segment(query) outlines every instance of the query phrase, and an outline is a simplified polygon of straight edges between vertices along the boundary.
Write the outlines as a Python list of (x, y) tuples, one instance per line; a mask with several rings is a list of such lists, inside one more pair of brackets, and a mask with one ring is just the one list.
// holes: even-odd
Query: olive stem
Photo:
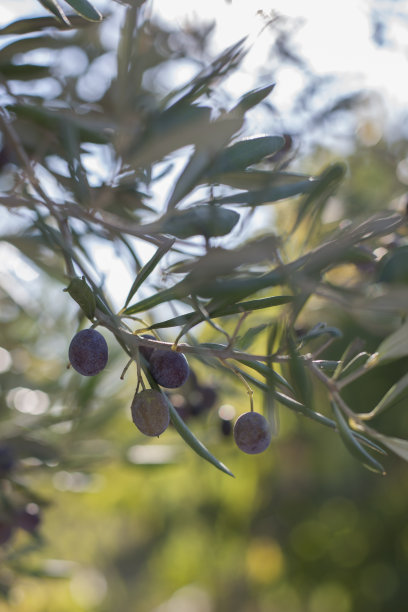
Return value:
[(133, 359), (130, 359), (125, 366), (120, 377), (121, 380), (124, 380), (124, 378), (130, 366), (133, 361)]
[(249, 310), (246, 312), (242, 313), (239, 319), (232, 335), (229, 340), (228, 347), (228, 348), (232, 347), (234, 343), (240, 329), (243, 323), (247, 317), (251, 314)]
[(220, 360), (224, 366), (235, 374), (241, 381), (244, 385), (248, 394), (250, 403), (250, 411), (252, 412), (254, 411), (253, 400), (253, 391), (249, 384), (238, 370), (233, 366), (228, 363), (224, 359), (220, 359)]

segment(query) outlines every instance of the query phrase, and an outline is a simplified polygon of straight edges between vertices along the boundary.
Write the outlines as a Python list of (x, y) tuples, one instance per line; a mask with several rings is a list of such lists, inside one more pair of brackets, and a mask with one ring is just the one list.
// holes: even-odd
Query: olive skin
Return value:
[(2, 520), (0, 520), (0, 546), (7, 543), (11, 538), (13, 534), (13, 526), (9, 523)]
[[(155, 349), (151, 347), (140, 345), (139, 350), (143, 357), (148, 361), (149, 361), (151, 356)], [(156, 340), (158, 339), (154, 336), (150, 334), (144, 334), (140, 337), (148, 339)]]
[(167, 401), (159, 390), (148, 389), (142, 391), (134, 396), (131, 406), (132, 419), (137, 428), (144, 434), (148, 436), (158, 436), (164, 432), (169, 425), (170, 419), (169, 409)]
[(176, 388), (182, 386), (186, 381), (190, 373), (190, 369), (187, 360), (183, 354), (170, 350), (155, 349), (150, 357), (149, 368), (151, 373), (155, 381), (161, 386), (167, 388)]
[(39, 526), (41, 522), (41, 518), (39, 512), (30, 512), (26, 509), (22, 509), (16, 514), (15, 521), (16, 526), (30, 533), (34, 533)]
[(271, 435), (269, 425), (267, 421), (261, 414), (252, 411), (242, 414), (235, 423), (233, 433), (235, 442), (239, 449), (248, 454), (257, 454), (266, 450), (271, 442)]
[(108, 360), (108, 347), (105, 339), (99, 332), (94, 329), (88, 329), (78, 332), (73, 338), (69, 347), (69, 362), (76, 371), (84, 376), (94, 376), (104, 369)]

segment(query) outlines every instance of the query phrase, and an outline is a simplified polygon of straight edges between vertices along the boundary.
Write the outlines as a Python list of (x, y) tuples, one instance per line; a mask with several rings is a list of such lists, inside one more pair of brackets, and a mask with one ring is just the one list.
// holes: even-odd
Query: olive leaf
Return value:
[(408, 395), (408, 374), (406, 374), (396, 383), (390, 388), (375, 407), (374, 409), (367, 413), (363, 413), (358, 416), (363, 420), (370, 420), (374, 418), (403, 399)]
[(348, 426), (342, 414), (335, 401), (331, 400), (331, 404), (338, 426), (340, 435), (345, 445), (352, 455), (356, 457), (365, 467), (379, 474), (385, 475), (385, 471), (382, 465), (368, 453), (359, 441), (352, 430)]
[(94, 318), (96, 306), (96, 301), (94, 293), (87, 283), (85, 277), (76, 277), (71, 280), (68, 286), (64, 289), (79, 305), (86, 316), (91, 320)]
[(375, 355), (375, 364), (392, 361), (404, 357), (408, 356), (408, 321), (384, 340), (379, 346)]
[(178, 212), (166, 217), (162, 225), (162, 232), (184, 239), (197, 235), (201, 235), (209, 238), (214, 237), (223, 236), (231, 232), (240, 219), (240, 215), (235, 211), (212, 205), (200, 205)]

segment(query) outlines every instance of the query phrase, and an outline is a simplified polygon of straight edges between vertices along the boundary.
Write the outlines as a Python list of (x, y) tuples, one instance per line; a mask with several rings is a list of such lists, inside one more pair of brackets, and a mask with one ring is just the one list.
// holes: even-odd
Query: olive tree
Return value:
[[(106, 42), (103, 17), (85, 0), (66, 0), (74, 13), (67, 15), (56, 0), (39, 0), (53, 15), (14, 21), (0, 30), (2, 173), (0, 201), (5, 221), (18, 218), (18, 230), (2, 231), (1, 240), (12, 245), (45, 275), (58, 282), (65, 300), (77, 303), (79, 327), (66, 332), (66, 353), (72, 367), (71, 385), (79, 385), (81, 375), (101, 381), (109, 358), (105, 337), (110, 338), (137, 373), (134, 399), (129, 399), (134, 422), (145, 435), (162, 435), (170, 422), (194, 452), (230, 476), (233, 472), (198, 439), (165, 390), (179, 388), (186, 382), (194, 361), (224, 377), (231, 377), (248, 397), (248, 411), (237, 420), (235, 439), (239, 448), (251, 454), (264, 451), (278, 432), (273, 418), (279, 406), (313, 422), (338, 433), (348, 450), (366, 467), (380, 474), (386, 473), (378, 458), (389, 450), (408, 459), (408, 441), (383, 434), (370, 424), (372, 419), (406, 397), (408, 375), (397, 381), (377, 404), (354, 412), (343, 397), (346, 387), (369, 371), (408, 356), (408, 326), (404, 321), (406, 310), (406, 245), (398, 246), (380, 258), (376, 249), (387, 239), (402, 242), (406, 229), (405, 213), (386, 210), (368, 218), (331, 224), (324, 222), (324, 212), (348, 170), (335, 161), (316, 176), (288, 169), (291, 144), (280, 134), (248, 134), (247, 114), (273, 95), (273, 83), (252, 90), (230, 103), (221, 103), (217, 93), (247, 52), (244, 38), (208, 62), (202, 50), (205, 31), (191, 29), (179, 40), (170, 29), (151, 21), (143, 0), (123, 4), (118, 43)], [(299, 324), (310, 303), (319, 298), (347, 312), (365, 312), (374, 325), (387, 320), (385, 337), (374, 352), (363, 351), (357, 341), (332, 358), (341, 330), (323, 321), (306, 329)], [(133, 278), (121, 307), (116, 308), (93, 254), (93, 239), (115, 246)], [(192, 80), (167, 92), (159, 82), (159, 70), (192, 54), (198, 67)], [(5, 416), (10, 425), (1, 442), (0, 476), (13, 484), (13, 451), (20, 453), (11, 410)], [(35, 532), (35, 511), (17, 515), (5, 497), (0, 538), (5, 544), (18, 523)], [(66, 66), (72, 50), (79, 50), (85, 67)], [(324, 390), (326, 404), (316, 405), (316, 389)], [(264, 212), (262, 229), (253, 224), (255, 213)], [(201, 329), (211, 330), (211, 342), (203, 341)], [(271, 209), (276, 203), (280, 212), (272, 224)], [(260, 405), (254, 403), (254, 389), (264, 398)], [(163, 341), (163, 333), (171, 334), (171, 341)]]

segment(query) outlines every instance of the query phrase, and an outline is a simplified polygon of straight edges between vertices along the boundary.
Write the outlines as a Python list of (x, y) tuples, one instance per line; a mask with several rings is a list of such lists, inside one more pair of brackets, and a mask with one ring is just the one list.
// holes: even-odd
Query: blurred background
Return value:
[[(408, 593), (408, 466), (399, 458), (387, 457), (385, 478), (367, 471), (349, 455), (335, 434), (280, 408), (279, 433), (266, 453), (256, 457), (239, 454), (232, 441), (231, 421), (247, 408), (247, 394), (233, 381), (192, 360), (195, 375), (172, 401), (197, 435), (235, 474), (234, 480), (196, 457), (171, 428), (159, 440), (147, 441), (132, 425), (129, 406), (134, 393), (134, 372), (119, 380), (125, 361), (120, 349), (110, 340), (110, 362), (103, 376), (85, 381), (66, 369), (68, 344), (78, 324), (78, 309), (62, 291), (61, 276), (52, 277), (52, 253), (8, 241), (0, 243), (0, 368), (1, 420), (0, 477), (13, 476), (13, 507), (24, 513), (21, 527), (9, 538), (0, 521), (0, 588), (4, 597), (0, 609), (22, 612), (109, 612), (117, 609), (134, 612), (405, 612)], [(276, 82), (275, 92), (261, 108), (248, 114), (247, 133), (283, 133), (287, 138), (284, 163), (292, 170), (318, 174), (331, 160), (345, 160), (348, 170), (346, 181), (330, 202), (324, 223), (335, 224), (386, 208), (404, 210), (408, 181), (407, 53), (408, 2), (385, 0), (332, 4), (288, 2), (167, 2), (159, 0), (148, 5), (149, 26), (141, 43), (147, 51), (142, 83), (147, 105), (188, 81), (222, 49), (248, 33), (252, 48), (245, 59), (215, 92), (215, 104), (221, 109), (250, 88)], [(126, 7), (109, 1), (94, 3), (107, 16), (103, 24), (64, 34), (71, 44), (28, 51), (19, 61), (51, 66), (53, 75), (43, 80), (12, 81), (12, 95), (38, 94), (50, 101), (68, 93), (78, 102), (107, 107), (117, 45)], [(326, 357), (337, 358), (353, 339), (362, 338), (366, 351), (374, 351), (386, 332), (359, 312), (347, 312), (321, 300), (311, 305), (302, 322), (307, 329), (320, 321), (342, 328), (343, 334)], [(371, 407), (406, 370), (405, 361), (398, 364), (380, 369), (349, 387), (347, 400), (356, 411)], [(114, 260), (96, 240), (94, 247), (113, 302), (123, 300), (131, 275), (121, 254)], [(403, 404), (377, 419), (382, 431), (399, 436), (408, 435), (408, 418)], [(12, 1), (2, 5), (1, 24), (42, 13), (37, 2)], [(283, 228), (288, 222), (286, 205), (262, 212), (252, 227), (267, 222)], [(15, 162), (2, 148), (0, 186), (5, 189)], [(88, 170), (97, 186), (110, 164), (90, 157)], [(8, 234), (24, 225), (24, 216), (1, 212)], [(3, 505), (11, 503), (5, 479), (0, 492)], [(0, 83), (2, 103), (11, 95)], [(325, 401), (320, 388), (315, 389), (316, 402)], [(212, 341), (211, 331), (204, 329), (202, 339)]]

